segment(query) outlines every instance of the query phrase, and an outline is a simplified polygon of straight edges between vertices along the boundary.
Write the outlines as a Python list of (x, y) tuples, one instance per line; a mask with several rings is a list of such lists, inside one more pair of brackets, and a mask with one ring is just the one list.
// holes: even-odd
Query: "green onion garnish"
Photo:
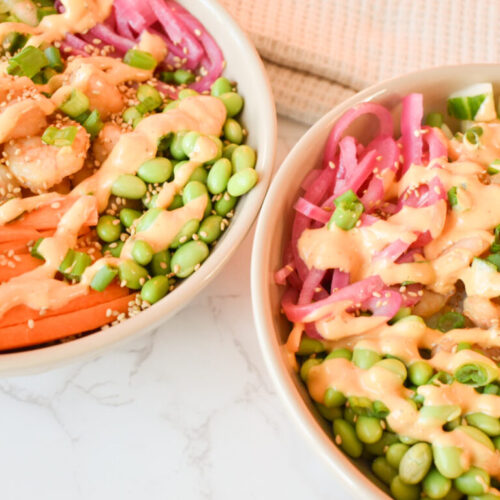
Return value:
[(70, 95), (59, 107), (62, 111), (72, 118), (76, 118), (83, 113), (89, 108), (90, 102), (87, 96), (82, 92), (78, 89), (73, 89)]
[(401, 307), (398, 311), (391, 319), (388, 324), (393, 324), (402, 319), (411, 315), (412, 311), (410, 307)]
[(82, 275), (85, 270), (92, 262), (91, 256), (83, 252), (75, 251), (69, 249), (59, 268), (59, 270), (66, 278), (74, 280), (78, 280)]
[(440, 113), (436, 112), (432, 112), (427, 115), (427, 116), (425, 120), (425, 124), (429, 126), (434, 127), (440, 128), (443, 124), (443, 115)]
[(63, 72), (64, 66), (58, 47), (50, 46), (45, 49), (44, 53), (48, 61), (49, 66), (58, 72)]
[(457, 312), (451, 311), (442, 315), (439, 319), (437, 323), (437, 327), (440, 331), (444, 333), (454, 329), (463, 328), (465, 327), (465, 317), (461, 314)]
[(58, 147), (71, 146), (73, 143), (78, 131), (76, 126), (69, 126), (62, 129), (57, 129), (59, 128), (53, 126), (49, 126), (43, 134), (41, 138), (44, 143)]
[(66, 254), (63, 260), (59, 266), (58, 271), (64, 274), (70, 267), (72, 265), (74, 258), (75, 254), (75, 250), (69, 249)]
[(19, 50), (20, 48), (24, 46), (27, 40), (27, 37), (17, 32), (12, 32), (7, 34), (2, 43), (2, 46), (6, 52), (13, 54)]
[(160, 81), (161, 81), (165, 83), (174, 83), (174, 73), (172, 72), (166, 71), (162, 71), (160, 74)]
[(82, 124), (89, 134), (93, 138), (97, 137), (104, 125), (100, 118), (99, 110), (93, 110), (85, 119)]
[(500, 272), (500, 253), (493, 253), (486, 258), (487, 261), (490, 262), (496, 266), (497, 270), (499, 270)]
[(152, 111), (156, 109), (163, 103), (163, 99), (159, 91), (150, 85), (144, 84), (138, 87), (137, 93), (137, 97), (139, 101), (137, 108), (139, 112), (144, 114), (148, 112)]
[(354, 228), (364, 210), (364, 206), (356, 195), (352, 190), (350, 190), (337, 197), (334, 201), (336, 208), (331, 217), (328, 223), (328, 227), (330, 230), (333, 224), (344, 230), (349, 230)]
[(136, 49), (129, 49), (122, 60), (126, 63), (131, 66), (146, 70), (153, 70), (156, 68), (157, 62), (155, 58), (148, 52), (143, 51)]
[(458, 203), (457, 191), (457, 187), (455, 186), (454, 186), (450, 188), (447, 194), (449, 203), (450, 203), (451, 207), (455, 207)]
[(35, 243), (32, 248), (31, 247), (30, 254), (34, 257), (43, 260), (44, 260), (44, 258), (38, 251), (38, 249), (41, 243), (43, 242), (44, 238), (39, 238)]
[(495, 159), (495, 160), (491, 162), (487, 169), (487, 173), (491, 175), (494, 175), (500, 172), (500, 159)]
[(49, 63), (44, 53), (38, 48), (31, 46), (27, 46), (14, 56), (8, 60), (7, 73), (11, 75), (24, 76), (31, 78), (35, 76), (42, 69), (49, 64)]
[(52, 6), (46, 6), (42, 7), (37, 8), (37, 15), (38, 21), (41, 21), (46, 16), (58, 14), (58, 11)]
[(191, 71), (184, 69), (177, 69), (173, 75), (174, 82), (180, 85), (186, 85), (194, 82), (195, 80), (195, 76)]
[(455, 372), (455, 378), (460, 383), (477, 387), (485, 386), (496, 380), (498, 376), (498, 368), (495, 368), (486, 363), (476, 362), (474, 363), (467, 363), (459, 367)]
[(108, 265), (104, 265), (94, 276), (91, 281), (90, 286), (93, 289), (100, 292), (104, 291), (117, 275), (119, 270), (113, 268)]
[(471, 128), (472, 129), (467, 130), (464, 135), (464, 139), (468, 142), (473, 145), (476, 145), (480, 143), (480, 134), (479, 134)]

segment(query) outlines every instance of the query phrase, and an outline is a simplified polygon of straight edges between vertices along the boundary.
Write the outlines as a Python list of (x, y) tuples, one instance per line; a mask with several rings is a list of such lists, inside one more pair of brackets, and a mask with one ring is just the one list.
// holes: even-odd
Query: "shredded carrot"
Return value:
[[(38, 315), (37, 319), (27, 318), (23, 322), (0, 328), (0, 350), (8, 350), (20, 348), (32, 345), (41, 344), (73, 335), (93, 330), (116, 320), (116, 314), (127, 313), (129, 302), (134, 300), (135, 295), (126, 295), (120, 297), (86, 306), (82, 304), (82, 299), (78, 299), (79, 304), (76, 310), (59, 314), (51, 315), (47, 314), (43, 316)], [(102, 297), (106, 292), (96, 292), (96, 294), (90, 294), (94, 299), (98, 296)], [(123, 293), (129, 293), (125, 288)], [(66, 305), (61, 311), (67, 307)]]

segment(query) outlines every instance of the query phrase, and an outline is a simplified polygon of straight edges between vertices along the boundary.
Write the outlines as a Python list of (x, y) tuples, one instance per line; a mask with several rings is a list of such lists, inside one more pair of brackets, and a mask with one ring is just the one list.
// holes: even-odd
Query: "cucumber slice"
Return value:
[(447, 108), (448, 114), (462, 120), (489, 121), (493, 120), (497, 118), (493, 93), (493, 88), (491, 83), (478, 83), (456, 92), (450, 95), (447, 102)]

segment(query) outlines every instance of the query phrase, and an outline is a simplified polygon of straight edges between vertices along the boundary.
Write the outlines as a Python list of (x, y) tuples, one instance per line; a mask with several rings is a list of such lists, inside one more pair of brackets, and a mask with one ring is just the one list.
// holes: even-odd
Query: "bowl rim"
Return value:
[(269, 255), (273, 238), (269, 238), (268, 234), (273, 234), (276, 222), (271, 215), (275, 212), (275, 202), (282, 194), (281, 183), (289, 177), (295, 163), (294, 157), (301, 152), (310, 150), (316, 134), (327, 126), (331, 129), (335, 122), (349, 109), (361, 102), (373, 100), (388, 87), (411, 79), (417, 75), (430, 77), (439, 72), (468, 71), (472, 72), (481, 68), (500, 68), (500, 64), (490, 63), (469, 63), (437, 66), (399, 75), (376, 83), (359, 92), (337, 105), (311, 126), (290, 151), (276, 173), (267, 194), (257, 222), (252, 251), (251, 270), (251, 294), (253, 315), (260, 347), (267, 369), (270, 374), (278, 394), (296, 425), (301, 431), (313, 450), (320, 456), (337, 478), (343, 481), (355, 498), (390, 499), (388, 495), (367, 477), (360, 470), (330, 439), (306, 405), (286, 368), (282, 353), (272, 321), (268, 289), (272, 281), (268, 269)]
[[(245, 197), (237, 207), (235, 219), (200, 269), (164, 298), (138, 315), (119, 324), (80, 338), (59, 344), (17, 352), (0, 354), (0, 376), (24, 375), (38, 372), (56, 367), (79, 358), (90, 358), (112, 345), (146, 333), (156, 327), (189, 303), (223, 268), (251, 228), (261, 206), (271, 179), (274, 166), (277, 137), (277, 120), (274, 100), (270, 83), (262, 61), (250, 39), (225, 9), (215, 0), (197, 0), (218, 22), (228, 34), (245, 55), (246, 64), (251, 67), (259, 89), (258, 96), (260, 119), (266, 126), (268, 132), (259, 146), (256, 169), (259, 173), (259, 182)], [(190, 0), (177, 0), (189, 10)], [(213, 36), (217, 39), (217, 34), (211, 29)]]

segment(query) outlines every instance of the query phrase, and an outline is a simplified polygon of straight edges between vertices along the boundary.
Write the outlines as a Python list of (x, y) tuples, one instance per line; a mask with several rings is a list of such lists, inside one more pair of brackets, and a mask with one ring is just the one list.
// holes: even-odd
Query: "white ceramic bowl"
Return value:
[[(423, 92), (425, 110), (445, 111), (446, 98), (452, 92), (473, 83), (488, 81), (494, 82), (496, 96), (500, 95), (500, 65), (473, 64), (434, 68), (402, 76), (377, 84), (357, 94), (332, 110), (311, 128), (290, 152), (273, 181), (260, 214), (253, 246), (251, 276), (253, 310), (261, 347), (270, 374), (290, 413), (303, 431), (317, 452), (326, 460), (332, 471), (332, 482), (341, 479), (352, 493), (352, 497), (365, 499), (388, 498), (367, 476), (374, 480), (368, 467), (362, 467), (362, 471), (335, 446), (331, 439), (331, 428), (315, 409), (299, 377), (290, 367), (282, 348), (291, 327), (280, 313), (280, 300), (283, 289), (273, 283), (273, 273), (282, 266), (281, 262), (284, 246), (289, 241), (293, 216), (293, 204), (297, 198), (302, 180), (309, 171), (319, 165), (322, 157), (324, 145), (333, 125), (343, 113), (358, 103), (365, 101), (374, 101), (382, 103), (392, 109), (397, 121), (401, 98), (411, 92)], [(366, 132), (372, 127), (365, 121), (362, 128)], [(355, 132), (359, 138), (360, 128), (358, 123)]]
[(238, 82), (238, 91), (246, 99), (242, 119), (249, 133), (248, 143), (259, 152), (256, 168), (259, 174), (259, 181), (255, 188), (240, 200), (230, 226), (209, 257), (202, 265), (200, 269), (158, 303), (137, 316), (106, 330), (62, 344), (21, 352), (0, 355), (0, 374), (10, 375), (30, 373), (50, 368), (73, 358), (92, 355), (115, 343), (150, 330), (182, 308), (214, 278), (231, 256), (246, 234), (259, 211), (270, 181), (274, 162), (276, 142), (276, 113), (270, 85), (263, 65), (253, 45), (235, 22), (216, 0), (179, 0), (189, 11), (201, 21), (222, 48), (227, 64), (224, 75)]

